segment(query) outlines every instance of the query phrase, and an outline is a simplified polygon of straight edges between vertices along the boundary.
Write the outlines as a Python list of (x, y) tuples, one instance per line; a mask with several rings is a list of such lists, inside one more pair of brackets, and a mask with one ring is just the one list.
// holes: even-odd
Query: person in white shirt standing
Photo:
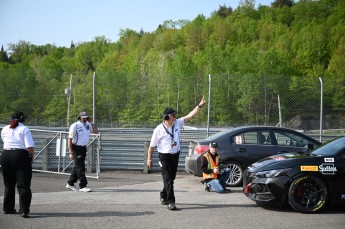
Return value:
[(32, 172), (32, 160), (34, 157), (34, 142), (29, 128), (24, 125), (25, 119), (27, 118), (22, 111), (16, 111), (11, 118), (10, 124), (4, 127), (1, 132), (1, 139), (3, 140), (4, 146), (3, 152), (1, 156), (1, 165), (5, 189), (3, 207), (4, 214), (16, 214), (15, 203), (15, 187), (17, 184), (17, 188), (19, 196), (19, 211), (22, 217), (27, 218), (30, 211), (30, 207), (32, 198), (31, 186)]
[(153, 166), (151, 158), (156, 146), (159, 153), (159, 161), (161, 168), (162, 175), (164, 184), (164, 188), (160, 193), (160, 198), (161, 204), (166, 205), (169, 210), (176, 210), (175, 201), (174, 190), (174, 186), (173, 186), (176, 175), (178, 165), (180, 149), (180, 131), (184, 124), (194, 117), (198, 113), (200, 109), (206, 102), (204, 96), (197, 106), (187, 115), (181, 118), (176, 118), (176, 111), (171, 108), (166, 108), (163, 113), (163, 123), (159, 124), (154, 130), (148, 150), (147, 166), (150, 168)]
[(68, 143), (69, 154), (70, 160), (74, 160), (75, 164), (70, 176), (70, 178), (67, 183), (66, 188), (76, 191), (78, 189), (74, 185), (79, 179), (79, 191), (86, 192), (90, 192), (91, 190), (90, 188), (86, 187), (88, 182), (87, 181), (85, 171), (85, 161), (87, 149), (87, 145), (89, 142), (89, 138), (91, 133), (98, 134), (98, 129), (94, 124), (89, 122), (91, 117), (85, 112), (80, 112), (77, 118), (78, 121), (74, 123), (70, 126), (69, 132)]

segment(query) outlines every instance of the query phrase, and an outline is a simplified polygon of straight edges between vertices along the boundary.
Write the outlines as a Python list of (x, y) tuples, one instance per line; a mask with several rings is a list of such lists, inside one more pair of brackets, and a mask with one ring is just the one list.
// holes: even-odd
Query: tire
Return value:
[(244, 170), (242, 165), (237, 162), (229, 162), (225, 164), (225, 167), (230, 168), (230, 175), (226, 182), (227, 186), (231, 187), (235, 187), (242, 186), (243, 180), (243, 174)]
[(303, 176), (293, 181), (289, 188), (288, 199), (289, 205), (294, 209), (299, 212), (306, 213), (315, 213), (320, 211), (328, 204), (329, 194), (328, 189), (325, 183), (319, 178), (315, 176)]

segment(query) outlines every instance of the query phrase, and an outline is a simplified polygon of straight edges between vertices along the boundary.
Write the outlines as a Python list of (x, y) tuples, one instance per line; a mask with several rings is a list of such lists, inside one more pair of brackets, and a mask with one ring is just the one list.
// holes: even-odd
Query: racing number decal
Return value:
[(242, 144), (242, 138), (239, 134), (239, 136), (236, 136), (236, 144)]

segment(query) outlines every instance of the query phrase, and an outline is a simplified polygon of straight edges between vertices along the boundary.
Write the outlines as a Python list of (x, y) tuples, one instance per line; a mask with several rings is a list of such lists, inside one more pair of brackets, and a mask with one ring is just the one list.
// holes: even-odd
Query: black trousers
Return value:
[(30, 208), (32, 196), (31, 188), (32, 170), (32, 159), (30, 154), (26, 150), (22, 149), (17, 150), (4, 150), (1, 156), (1, 164), (4, 183), (5, 189), (4, 195), (3, 210), (5, 212), (12, 212), (15, 208), (15, 188), (16, 184), (19, 196), (19, 213), (30, 213)]
[(163, 179), (164, 187), (162, 191), (160, 193), (160, 197), (165, 200), (166, 200), (167, 203), (175, 203), (174, 186), (174, 181), (176, 177), (177, 168), (178, 166), (179, 156), (179, 152), (175, 154), (169, 154), (159, 153), (159, 157), (161, 164), (161, 170)]
[(74, 160), (75, 164), (70, 176), (70, 179), (68, 180), (68, 184), (73, 186), (75, 182), (76, 183), (79, 179), (79, 185), (80, 189), (86, 187), (87, 185), (87, 181), (85, 173), (85, 161), (87, 148), (84, 146), (72, 145), (73, 152), (74, 156)]

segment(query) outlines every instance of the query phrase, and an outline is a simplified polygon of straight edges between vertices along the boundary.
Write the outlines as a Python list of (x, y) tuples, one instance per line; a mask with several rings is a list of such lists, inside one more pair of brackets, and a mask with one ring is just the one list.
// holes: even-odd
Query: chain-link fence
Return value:
[[(102, 135), (95, 136), (88, 147), (87, 172), (89, 176), (98, 177), (99, 170), (140, 170), (145, 168), (145, 145), (150, 139), (154, 127), (162, 121), (162, 113), (165, 107), (172, 107), (178, 111), (178, 116), (185, 116), (198, 105), (201, 98), (205, 96), (207, 103), (191, 121), (185, 124), (192, 128), (181, 131), (181, 152), (179, 170), (184, 170), (185, 156), (188, 152), (189, 140), (204, 138), (225, 128), (247, 125), (277, 125), (300, 130), (318, 140), (321, 139), (319, 129), (324, 136), (336, 136), (343, 133), (345, 116), (343, 105), (336, 104), (330, 92), (332, 82), (324, 78), (324, 94), (318, 78), (308, 81), (288, 76), (233, 75), (229, 74), (216, 75), (172, 76), (163, 75), (159, 80), (154, 80), (144, 74), (132, 75), (120, 75), (110, 72), (92, 74), (68, 75), (45, 77), (24, 69), (22, 72), (0, 73), (0, 80), (5, 81), (0, 84), (0, 126), (9, 124), (9, 119), (14, 111), (21, 110), (29, 117), (25, 123), (32, 131), (34, 136), (36, 156), (33, 162), (33, 168), (42, 171), (61, 173), (70, 173), (73, 163), (64, 154), (68, 128), (76, 119), (76, 115), (81, 111), (86, 111), (91, 115)], [(157, 166), (157, 159), (154, 155), (153, 160)], [(323, 98), (323, 108), (321, 111), (321, 98)], [(159, 166), (152, 169), (158, 170)]]
[[(188, 125), (199, 127), (228, 127), (246, 125), (277, 125), (306, 131), (319, 130), (321, 120), (323, 130), (330, 129), (342, 129), (345, 125), (344, 109), (340, 105), (336, 105), (329, 91), (332, 83), (324, 79), (325, 94), (321, 95), (321, 87), (318, 77), (308, 82), (288, 76), (233, 75), (227, 74), (220, 75), (178, 76), (162, 76), (159, 81), (150, 79), (147, 75), (125, 76), (110, 72), (84, 75), (72, 75), (52, 76), (52, 83), (47, 79), (41, 79), (39, 74), (22, 73), (22, 77), (14, 77), (15, 72), (5, 76), (13, 79), (11, 85), (5, 84), (0, 85), (1, 100), (0, 105), (0, 124), (8, 124), (8, 119), (15, 110), (22, 110), (28, 117), (26, 124), (32, 126), (67, 127), (74, 122), (77, 114), (81, 111), (86, 111), (92, 115), (95, 122), (99, 128), (154, 127), (161, 121), (162, 110), (167, 107), (172, 107), (179, 111), (178, 115), (183, 116), (189, 113), (199, 102), (202, 96), (205, 96), (209, 106), (205, 106), (196, 117), (192, 119)], [(321, 96), (323, 96), (323, 110), (321, 110)]]
[[(130, 170), (143, 171), (148, 168), (146, 166), (147, 145), (151, 138), (153, 132), (152, 128), (100, 128), (101, 134), (92, 134), (90, 142), (87, 147), (86, 168), (86, 172), (88, 177), (98, 178), (102, 172), (106, 171), (123, 170)], [(30, 129), (35, 143), (35, 155), (32, 166), (35, 171), (63, 174), (70, 174), (75, 162), (70, 160), (67, 151), (67, 141), (68, 133), (62, 128), (56, 128), (42, 127), (42, 129)], [(207, 131), (204, 129), (189, 129), (186, 127), (181, 132), (181, 151), (178, 169), (180, 171), (184, 171), (185, 165), (185, 158), (187, 154), (190, 140), (195, 139), (201, 139), (206, 137), (211, 134), (218, 133), (221, 129)], [(149, 171), (159, 171), (158, 159), (158, 152), (153, 154), (154, 167)], [(3, 143), (0, 138), (0, 156), (3, 148)]]
[[(74, 161), (69, 159), (67, 143), (68, 132), (62, 131), (42, 130), (34, 129), (30, 129), (33, 139), (35, 143), (35, 155), (32, 162), (32, 166), (33, 170), (51, 173), (66, 174), (70, 174), (74, 166)], [(100, 158), (101, 142), (99, 134), (92, 134), (90, 139), (91, 139), (87, 147), (87, 156), (85, 162), (86, 168), (86, 172), (88, 177), (98, 178), (100, 171)], [(3, 143), (0, 139), (0, 149), (4, 149), (3, 148)], [(1, 133), (2, 128), (0, 128)], [(1, 156), (2, 150), (0, 154)]]
[[(96, 178), (100, 177), (102, 172), (107, 171), (124, 171), (128, 170), (148, 172), (160, 170), (158, 152), (152, 154), (153, 166), (149, 171), (146, 166), (148, 145), (152, 135), (153, 128), (100, 128), (100, 134), (90, 136), (91, 140), (87, 147), (86, 170), (87, 176)], [(33, 170), (51, 173), (69, 174), (75, 163), (66, 155), (67, 133), (63, 128), (56, 128), (42, 127), (42, 129), (30, 129), (32, 133), (35, 144), (35, 156), (33, 162)], [(179, 159), (178, 170), (185, 171), (185, 159), (188, 154), (191, 140), (202, 139), (219, 132), (224, 129), (219, 128), (211, 130), (190, 128), (187, 125), (181, 132), (181, 151)], [(333, 139), (340, 134), (333, 134), (329, 133), (323, 136), (323, 142)], [(319, 135), (315, 134), (305, 133), (314, 139), (319, 140)], [(0, 139), (0, 149), (3, 149), (3, 143)], [(2, 150), (0, 151), (1, 156)]]

